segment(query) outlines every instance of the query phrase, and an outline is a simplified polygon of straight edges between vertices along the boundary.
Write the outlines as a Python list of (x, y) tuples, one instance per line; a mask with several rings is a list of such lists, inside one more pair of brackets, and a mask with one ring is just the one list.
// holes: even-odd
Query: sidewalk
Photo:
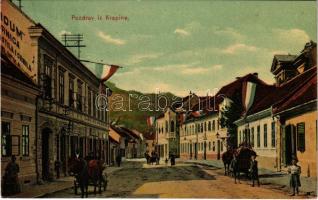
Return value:
[[(271, 184), (277, 186), (282, 189), (288, 189), (289, 187), (289, 176), (287, 173), (274, 171), (268, 169), (260, 168), (259, 171), (259, 175), (261, 184), (267, 185)], [(301, 184), (300, 191), (306, 193), (317, 195), (317, 178), (313, 177), (301, 177)], [(220, 169), (224, 168), (224, 166), (222, 160), (187, 160), (177, 159), (178, 162), (190, 163), (202, 165), (206, 166), (215, 167)]]
[[(39, 184), (26, 186), (24, 187), (22, 192), (18, 194), (12, 196), (2, 197), (5, 198), (38, 198), (50, 193), (52, 193), (67, 189), (73, 187), (74, 183), (74, 177), (70, 176), (66, 177), (64, 177), (53, 181), (51, 182), (45, 182), (44, 184), (40, 185)], [(104, 172), (108, 173), (106, 174), (108, 175), (118, 170), (122, 169), (122, 167), (116, 167), (110, 166), (112, 167), (107, 167)]]

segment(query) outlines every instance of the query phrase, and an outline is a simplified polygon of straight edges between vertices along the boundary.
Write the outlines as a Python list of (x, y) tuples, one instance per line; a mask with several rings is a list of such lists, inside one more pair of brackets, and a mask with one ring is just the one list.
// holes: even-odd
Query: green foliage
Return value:
[(225, 109), (221, 111), (221, 116), (220, 121), (221, 127), (223, 127), (227, 128), (228, 133), (230, 137), (228, 139), (227, 144), (231, 147), (236, 147), (237, 141), (237, 135), (236, 137), (237, 130), (237, 126), (233, 122), (240, 118), (242, 111), (241, 107), (234, 103), (233, 103), (229, 106), (225, 107)]

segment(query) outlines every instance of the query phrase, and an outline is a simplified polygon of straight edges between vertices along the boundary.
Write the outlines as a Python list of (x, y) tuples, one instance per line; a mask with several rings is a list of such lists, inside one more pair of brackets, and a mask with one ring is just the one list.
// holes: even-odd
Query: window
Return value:
[(208, 131), (211, 131), (211, 121), (209, 121), (208, 124)]
[(91, 106), (92, 102), (91, 91), (92, 90), (88, 89), (88, 115), (91, 115), (92, 113), (91, 107), (92, 105)]
[(169, 131), (168, 126), (168, 121), (165, 121), (166, 125), (165, 130), (166, 133), (168, 133), (168, 129)]
[(201, 123), (201, 133), (203, 133), (203, 123)]
[(74, 106), (74, 78), (70, 76), (69, 83), (69, 106), (74, 108), (75, 104)]
[(212, 125), (212, 129), (214, 132), (215, 128), (215, 120), (213, 120)]
[(174, 132), (174, 121), (172, 119), (171, 124), (170, 132)]
[(92, 100), (93, 108), (92, 107), (93, 111), (93, 117), (96, 117), (96, 108), (97, 110), (96, 106), (95, 102), (96, 104), (95, 100), (95, 96), (96, 96), (95, 92), (92, 92), (92, 98), (93, 96)]
[(254, 127), (252, 127), (251, 130), (251, 146), (254, 147)]
[(208, 123), (204, 122), (204, 129), (205, 133), (207, 129), (207, 124)]
[(209, 140), (209, 151), (211, 151), (211, 142)]
[(213, 141), (213, 143), (212, 148), (214, 152), (215, 150), (215, 141)]
[(305, 124), (303, 121), (302, 123), (298, 123), (297, 126), (297, 150), (301, 151), (302, 152), (306, 151), (305, 150)]
[(44, 98), (51, 98), (52, 96), (52, 76), (53, 60), (49, 58), (49, 57), (45, 55), (44, 58), (44, 71), (43, 84), (44, 94)]
[(2, 139), (2, 156), (11, 156), (11, 135), (10, 137), (11, 128), (10, 123), (6, 122), (2, 122), (2, 126), (0, 127), (2, 127), (1, 131)]
[(78, 80), (77, 85), (77, 107), (78, 111), (81, 111), (82, 112), (83, 110), (83, 106), (82, 102), (83, 104), (83, 100), (82, 97), (83, 99), (82, 92), (82, 84), (83, 84), (82, 82)]
[(59, 71), (59, 103), (64, 104), (64, 72), (61, 68)]
[(275, 143), (276, 137), (275, 122), (272, 122), (271, 125), (271, 147), (275, 147), (276, 145), (276, 141)]
[(257, 147), (260, 147), (260, 126), (257, 126)]
[(267, 147), (267, 124), (264, 124), (264, 136), (263, 134), (264, 138), (264, 147)]
[(239, 135), (238, 142), (240, 145), (241, 141), (241, 131), (239, 131)]
[(29, 156), (29, 126), (27, 125), (22, 125), (22, 155), (25, 156)]

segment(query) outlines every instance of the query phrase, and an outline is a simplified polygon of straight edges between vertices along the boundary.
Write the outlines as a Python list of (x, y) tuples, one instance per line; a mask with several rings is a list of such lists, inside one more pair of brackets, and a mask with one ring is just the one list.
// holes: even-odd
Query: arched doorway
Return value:
[(45, 180), (49, 180), (50, 176), (49, 177), (50, 171), (50, 152), (49, 154), (50, 148), (49, 149), (50, 144), (49, 143), (51, 135), (52, 135), (52, 130), (48, 128), (44, 128), (42, 131), (42, 179)]

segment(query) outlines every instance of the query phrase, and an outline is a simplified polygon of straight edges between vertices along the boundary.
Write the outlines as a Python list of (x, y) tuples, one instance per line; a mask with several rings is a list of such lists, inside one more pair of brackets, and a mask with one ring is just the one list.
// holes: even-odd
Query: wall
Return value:
[(301, 175), (304, 176), (311, 176), (316, 177), (317, 175), (317, 111), (312, 111), (292, 118), (287, 120), (286, 120), (285, 124), (287, 125), (291, 124), (292, 125), (297, 126), (297, 123), (305, 122), (305, 151), (301, 152), (297, 150), (297, 157), (299, 161), (299, 163), (298, 163), (301, 167), (302, 171)]

